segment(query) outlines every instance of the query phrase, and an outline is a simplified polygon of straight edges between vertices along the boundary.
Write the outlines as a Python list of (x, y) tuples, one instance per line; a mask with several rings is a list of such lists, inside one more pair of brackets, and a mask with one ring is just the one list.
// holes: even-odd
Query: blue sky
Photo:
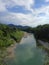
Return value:
[(49, 24), (49, 0), (0, 0), (0, 23), (13, 24), (17, 25), (21, 25), (25, 26), (25, 25), (34, 27), (34, 26), (46, 24)]

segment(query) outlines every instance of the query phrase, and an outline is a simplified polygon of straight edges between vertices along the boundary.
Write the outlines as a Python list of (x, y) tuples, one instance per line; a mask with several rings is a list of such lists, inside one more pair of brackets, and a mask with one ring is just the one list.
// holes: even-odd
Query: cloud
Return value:
[(49, 0), (45, 0), (45, 2), (49, 2)]
[[(37, 25), (46, 23), (46, 19), (47, 19), (45, 15), (45, 17), (43, 16), (37, 17), (39, 16), (33, 16), (30, 14), (17, 13), (11, 13), (3, 17), (1, 17), (1, 21), (5, 21), (4, 22), (9, 24), (10, 23), (21, 25), (25, 25), (32, 26), (32, 27), (37, 26)], [(6, 20), (7, 20), (7, 21), (6, 22)]]
[(1, 0), (3, 4), (4, 3), (6, 6), (7, 7), (11, 8), (17, 5), (22, 6), (23, 6), (27, 9), (30, 10), (32, 4), (33, 5), (34, 4), (34, 0)]
[[(30, 14), (17, 13), (8, 13), (8, 15), (4, 16), (2, 16), (0, 20), (3, 21), (4, 21), (7, 23), (8, 22), (9, 23), (13, 22), (12, 23), (16, 24), (20, 24), (23, 25), (21, 24), (25, 25), (27, 23), (28, 25), (30, 21), (31, 23), (32, 18)], [(31, 17), (31, 18), (30, 19), (30, 17)], [(8, 21), (6, 21), (6, 20), (7, 20)]]
[(0, 0), (0, 12), (7, 10), (6, 9), (5, 4)]
[(16, 5), (25, 6), (26, 9), (30, 9), (31, 3), (33, 5), (34, 4), (34, 0), (13, 0), (11, 1), (15, 2)]
[[(33, 27), (38, 25), (43, 24), (49, 23), (49, 5), (42, 5), (41, 3), (42, 6), (38, 8), (34, 8), (30, 7), (35, 5), (35, 3), (34, 5), (35, 1), (36, 0), (0, 0), (0, 22), (2, 23), (6, 23), (11, 24), (12, 22), (12, 24), (25, 25), (32, 26)], [(19, 7), (19, 12), (13, 12), (12, 8), (15, 7), (17, 7), (18, 6), (22, 7), (21, 6), (24, 8), (22, 12), (22, 9), (20, 13), (20, 9)], [(31, 11), (31, 13), (29, 12), (28, 14), (23, 12), (24, 10), (26, 12)], [(10, 7), (11, 11), (8, 10)], [(17, 10), (18, 10), (18, 8), (14, 9)]]
[[(22, 24), (22, 23), (24, 24), (25, 23), (26, 24), (27, 20), (29, 24), (29, 22), (32, 17), (30, 18), (30, 14), (27, 15), (28, 14), (16, 13), (14, 12), (14, 13), (13, 12), (9, 12), (7, 9), (7, 8), (12, 8), (12, 7), (19, 5), (19, 6), (24, 6), (26, 10), (30, 10), (31, 11), (31, 5), (33, 5), (34, 4), (34, 1), (33, 0), (0, 0), (1, 3), (0, 5), (1, 5), (2, 10), (0, 10), (0, 14), (2, 15), (0, 17), (0, 21), (4, 23), (14, 23), (15, 24), (15, 23), (18, 24), (19, 23), (19, 24)], [(2, 11), (4, 11), (2, 12)], [(24, 21), (22, 22), (22, 21)], [(23, 23), (23, 22), (25, 22)], [(3, 9), (4, 9), (4, 10)], [(1, 13), (2, 13), (2, 14)]]

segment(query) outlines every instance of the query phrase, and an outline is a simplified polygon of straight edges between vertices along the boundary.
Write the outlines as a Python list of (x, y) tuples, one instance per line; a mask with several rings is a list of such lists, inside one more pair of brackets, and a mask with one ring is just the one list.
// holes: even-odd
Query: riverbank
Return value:
[[(7, 50), (8, 55), (7, 58), (14, 58), (15, 51), (14, 51), (17, 45), (18, 44), (20, 43), (16, 43), (15, 41), (15, 43), (8, 47)], [(25, 32), (24, 32), (24, 34), (22, 38), (26, 38), (29, 34), (30, 35), (29, 33)], [(21, 40), (22, 40), (22, 39), (21, 38)], [(21, 44), (21, 41), (20, 42)]]
[(20, 41), (23, 36), (24, 32), (23, 34), (23, 31), (22, 31), (15, 26), (9, 26), (4, 24), (0, 24), (0, 48), (6, 47), (4, 48), (6, 48), (12, 45), (15, 41), (18, 42)]
[[(15, 49), (14, 50), (14, 57), (8, 57), (6, 63), (7, 61), (7, 65), (31, 65), (29, 64), (34, 65), (43, 65), (44, 62), (41, 60), (44, 60), (43, 56), (45, 56), (45, 53), (43, 54), (42, 50), (36, 47), (36, 43), (35, 39), (33, 35), (27, 33), (27, 36), (22, 38), (21, 42), (18, 44), (17, 44)], [(25, 34), (26, 36), (26, 33)]]
[(49, 43), (47, 42), (45, 42), (41, 40), (37, 40), (37, 46), (41, 47), (43, 49), (49, 54)]
[(45, 51), (46, 54), (45, 61), (44, 65), (49, 65), (49, 43), (47, 42), (43, 42), (45, 41), (38, 40), (37, 42), (37, 46)]

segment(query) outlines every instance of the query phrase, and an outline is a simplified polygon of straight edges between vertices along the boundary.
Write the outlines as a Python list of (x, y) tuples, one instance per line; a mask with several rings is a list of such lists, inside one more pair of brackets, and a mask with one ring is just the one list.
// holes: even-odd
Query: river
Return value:
[(44, 65), (45, 55), (46, 55), (44, 51), (44, 50), (41, 49), (36, 46), (36, 41), (33, 35), (34, 34), (28, 34), (26, 37), (24, 36), (21, 41), (21, 42), (17, 44), (15, 49), (14, 50), (14, 56), (15, 57), (6, 59), (6, 61), (7, 65)]

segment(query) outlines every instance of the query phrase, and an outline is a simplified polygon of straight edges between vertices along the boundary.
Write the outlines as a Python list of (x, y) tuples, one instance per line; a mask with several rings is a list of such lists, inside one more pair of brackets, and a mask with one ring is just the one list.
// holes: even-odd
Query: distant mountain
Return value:
[(16, 26), (13, 24), (8, 24), (8, 26), (12, 27)]
[(10, 24), (7, 26), (14, 27), (24, 30), (30, 27), (28, 26), (24, 26), (18, 25)]

